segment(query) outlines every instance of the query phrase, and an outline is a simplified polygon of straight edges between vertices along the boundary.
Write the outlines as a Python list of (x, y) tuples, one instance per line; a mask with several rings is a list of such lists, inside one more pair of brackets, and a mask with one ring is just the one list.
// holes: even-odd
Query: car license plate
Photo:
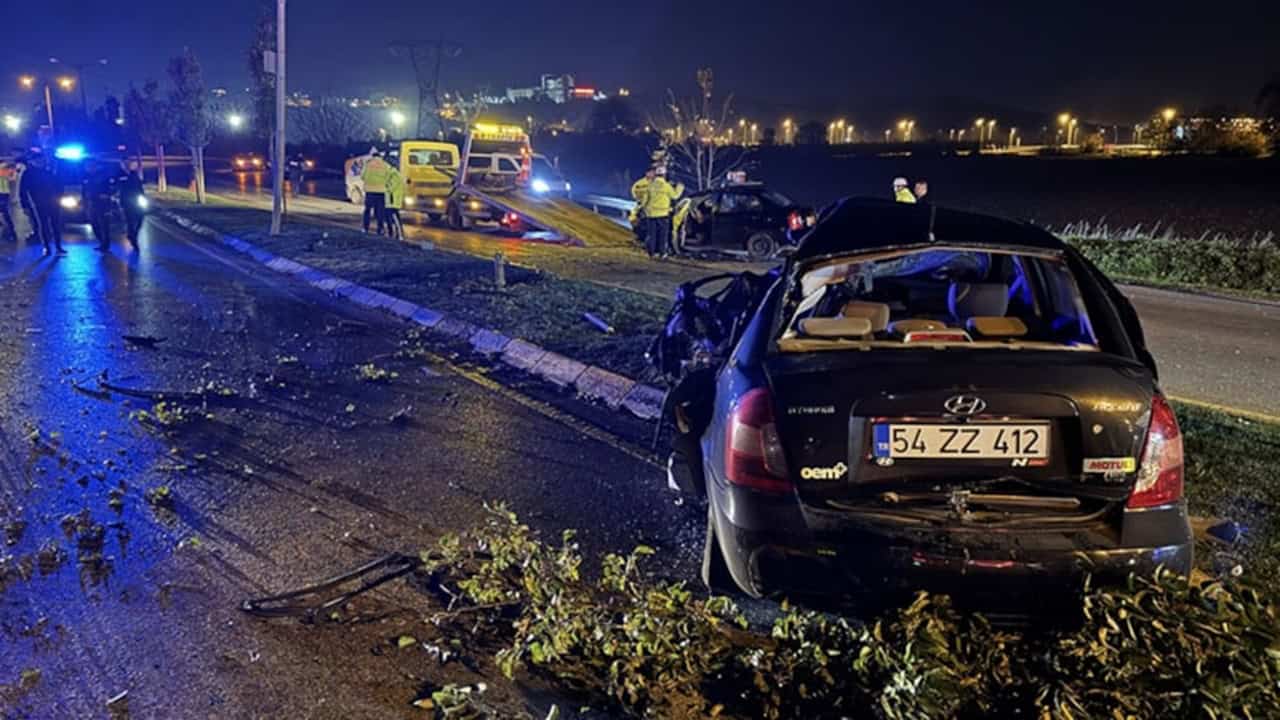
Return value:
[(980, 423), (958, 424), (874, 424), (874, 458), (935, 460), (996, 460), (1025, 461), (1029, 464), (1042, 464), (1049, 458), (1050, 424), (1045, 423), (995, 424)]

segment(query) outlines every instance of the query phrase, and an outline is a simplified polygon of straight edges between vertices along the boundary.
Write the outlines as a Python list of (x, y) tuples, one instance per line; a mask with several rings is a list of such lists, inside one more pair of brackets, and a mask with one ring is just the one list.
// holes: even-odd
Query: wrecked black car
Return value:
[(1192, 540), (1183, 493), (1183, 449), (1177, 421), (1163, 394), (1134, 309), (1116, 287), (1080, 254), (1050, 234), (1029, 225), (945, 209), (852, 199), (828, 209), (777, 273), (728, 283), (740, 291), (732, 307), (722, 307), (723, 297), (682, 297), (672, 312), (703, 319), (671, 323), (650, 356), (674, 383), (666, 409), (676, 429), (669, 465), (671, 486), (706, 500), (708, 515), (702, 573), (707, 586), (751, 595), (847, 595), (923, 589), (1009, 598), (1063, 585), (1078, 587), (1085, 574), (1102, 583), (1164, 567), (1187, 574), (1192, 564)]

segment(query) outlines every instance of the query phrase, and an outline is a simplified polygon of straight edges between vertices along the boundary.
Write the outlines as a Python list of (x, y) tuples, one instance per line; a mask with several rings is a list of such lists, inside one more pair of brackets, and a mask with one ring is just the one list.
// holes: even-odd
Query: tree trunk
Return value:
[(191, 147), (195, 177), (196, 193), (196, 200), (197, 204), (206, 204), (204, 161), (204, 147)]
[(157, 182), (158, 192), (163, 194), (167, 192), (167, 180), (165, 154), (165, 149), (163, 143), (157, 143), (155, 147), (156, 151), (158, 166), (158, 177)]

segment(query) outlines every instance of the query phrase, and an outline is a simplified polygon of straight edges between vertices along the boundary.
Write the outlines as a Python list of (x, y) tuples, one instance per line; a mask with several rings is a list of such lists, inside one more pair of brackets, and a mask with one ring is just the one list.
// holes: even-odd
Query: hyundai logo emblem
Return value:
[(970, 395), (958, 395), (945, 400), (944, 407), (947, 412), (953, 415), (971, 416), (981, 413), (986, 409), (987, 405), (985, 401), (978, 397)]

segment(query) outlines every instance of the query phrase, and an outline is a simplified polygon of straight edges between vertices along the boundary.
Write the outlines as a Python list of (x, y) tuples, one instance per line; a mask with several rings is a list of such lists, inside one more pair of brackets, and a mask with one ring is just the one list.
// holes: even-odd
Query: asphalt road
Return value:
[[(164, 718), (231, 717), (385, 718), (424, 716), (408, 703), (445, 682), (486, 682), (497, 705), (545, 718), (550, 701), (519, 693), (485, 666), (480, 676), (455, 662), (441, 667), (419, 648), (398, 651), (393, 640), (402, 633), (431, 641), (437, 631), (420, 621), (428, 599), (405, 582), (393, 584), (357, 604), (367, 623), (315, 626), (250, 618), (236, 610), (242, 599), (314, 581), (392, 550), (417, 551), (441, 535), (487, 519), (484, 502), (502, 501), (551, 538), (567, 527), (578, 529), (590, 565), (602, 553), (645, 543), (659, 548), (661, 575), (694, 578), (701, 537), (698, 511), (674, 505), (657, 467), (613, 436), (573, 418), (594, 412), (541, 388), (516, 391), (440, 360), (394, 360), (405, 327), (333, 304), (325, 294), (233, 259), (176, 229), (149, 220), (137, 247), (116, 245), (104, 256), (82, 237), (71, 241), (65, 258), (41, 258), (37, 247), (0, 245), (0, 330), (9, 341), (0, 346), (0, 662), (0, 718), (99, 717)], [(119, 387), (170, 392), (212, 387), (209, 402), (190, 419), (149, 431), (133, 412), (157, 413), (153, 400), (100, 389), (101, 378)], [(371, 361), (399, 375), (386, 384), (361, 381), (355, 367)], [(173, 507), (153, 506), (146, 494), (162, 486), (170, 489)], [(130, 346), (123, 335), (163, 338), (152, 348)], [(406, 407), (414, 420), (406, 427), (388, 420)]]
[[(1280, 304), (1254, 302), (1130, 286), (1124, 288), (1142, 319), (1149, 346), (1157, 358), (1165, 391), (1181, 399), (1280, 420)], [(425, 218), (406, 212), (407, 235), (414, 240), (487, 258), (500, 249), (511, 261), (539, 267), (566, 276), (616, 285), (668, 298), (677, 284), (706, 274), (742, 268), (742, 263), (688, 259), (654, 264), (637, 251), (599, 248), (582, 249), (518, 240), (495, 232), (458, 232), (426, 224)], [(293, 212), (308, 219), (357, 224), (359, 209), (346, 202), (332, 199), (343, 192), (339, 178), (321, 178), (306, 182), (289, 202)], [(211, 185), (217, 192), (262, 207), (270, 188), (258, 174), (216, 174)]]

